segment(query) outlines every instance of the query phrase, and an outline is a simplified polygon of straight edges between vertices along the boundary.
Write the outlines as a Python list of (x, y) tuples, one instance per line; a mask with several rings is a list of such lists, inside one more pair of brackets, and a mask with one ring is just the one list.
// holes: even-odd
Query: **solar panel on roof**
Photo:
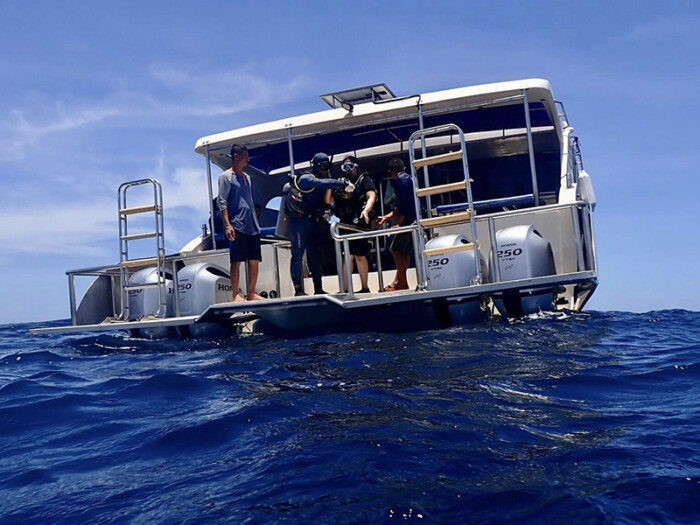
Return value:
[(357, 104), (377, 101), (382, 100), (390, 100), (396, 97), (384, 83), (345, 90), (337, 92), (320, 95), (320, 98), (326, 102), (332, 108), (338, 108), (342, 107), (352, 112), (353, 106)]

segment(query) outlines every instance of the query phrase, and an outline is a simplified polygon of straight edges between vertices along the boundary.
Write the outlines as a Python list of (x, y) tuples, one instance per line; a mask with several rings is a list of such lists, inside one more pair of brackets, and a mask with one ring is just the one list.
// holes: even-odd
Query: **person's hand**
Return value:
[(231, 225), (227, 225), (226, 228), (226, 238), (230, 241), (235, 241), (235, 231)]
[(375, 222), (378, 227), (380, 227), (388, 220), (388, 216), (380, 216), (376, 218)]
[(364, 220), (367, 225), (371, 225), (370, 224), (369, 212), (367, 210), (363, 210), (360, 215), (360, 217)]
[(345, 184), (346, 184), (344, 189), (343, 190), (345, 193), (350, 194), (354, 192), (355, 190), (355, 186), (353, 183), (346, 179)]

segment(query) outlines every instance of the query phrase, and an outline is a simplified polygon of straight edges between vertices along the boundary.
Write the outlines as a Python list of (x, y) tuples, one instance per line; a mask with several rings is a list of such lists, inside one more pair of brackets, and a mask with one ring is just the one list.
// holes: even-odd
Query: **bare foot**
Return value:
[(258, 294), (256, 293), (252, 294), (250, 294), (247, 296), (247, 300), (250, 301), (259, 300), (263, 300), (264, 298)]
[(394, 280), (391, 284), (387, 285), (383, 290), (384, 292), (395, 291), (398, 284), (398, 281)]
[(247, 300), (239, 293), (234, 297), (233, 302), (244, 302)]

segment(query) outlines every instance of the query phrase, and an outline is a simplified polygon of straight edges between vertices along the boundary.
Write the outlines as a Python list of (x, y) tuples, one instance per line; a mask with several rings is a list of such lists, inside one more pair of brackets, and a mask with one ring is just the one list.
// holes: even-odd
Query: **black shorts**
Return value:
[(261, 237), (259, 234), (255, 235), (249, 235), (236, 231), (235, 234), (235, 240), (229, 242), (230, 258), (230, 263), (251, 260), (262, 261), (261, 252)]
[(410, 255), (413, 250), (413, 237), (411, 232), (405, 232), (399, 234), (395, 236), (392, 242), (390, 247), (391, 251), (395, 251), (400, 253), (404, 255)]
[(367, 256), (370, 252), (372, 247), (371, 243), (367, 240), (363, 239), (358, 239), (354, 240), (349, 240), (349, 251), (351, 255), (356, 256)]

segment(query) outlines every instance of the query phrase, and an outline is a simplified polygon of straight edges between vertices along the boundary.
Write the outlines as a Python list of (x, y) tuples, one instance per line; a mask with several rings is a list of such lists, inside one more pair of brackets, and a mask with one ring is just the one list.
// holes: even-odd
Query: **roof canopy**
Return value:
[[(559, 122), (549, 81), (538, 79), (525, 80), (482, 85), (356, 104), (351, 111), (341, 107), (238, 129), (201, 138), (194, 149), (205, 156), (208, 148), (213, 162), (222, 167), (227, 167), (230, 162), (226, 155), (231, 144), (238, 142), (245, 144), (249, 149), (252, 165), (266, 172), (289, 165), (288, 137), (290, 133), (293, 139), (293, 151), (295, 163), (307, 160), (320, 151), (331, 154), (363, 149), (406, 140), (418, 127), (418, 106), (422, 107), (424, 128), (455, 122), (466, 133), (525, 127), (525, 114), (523, 104), (523, 91), (527, 90), (532, 127), (553, 126), (559, 131)], [(358, 91), (348, 90), (331, 96)]]

